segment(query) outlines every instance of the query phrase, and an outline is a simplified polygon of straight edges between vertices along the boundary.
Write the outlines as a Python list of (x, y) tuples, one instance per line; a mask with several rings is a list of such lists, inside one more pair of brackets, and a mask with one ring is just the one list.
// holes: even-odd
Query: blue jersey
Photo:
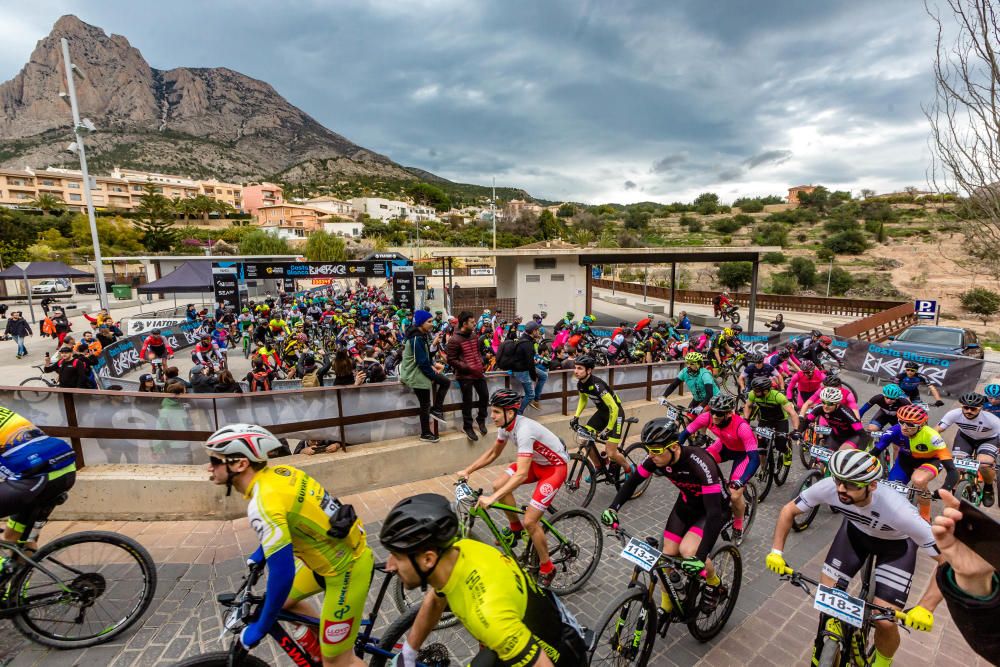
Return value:
[(68, 443), (60, 439), (48, 436), (22, 416), (5, 408), (0, 408), (0, 478), (16, 480), (42, 476), (68, 468), (75, 469), (75, 453)]
[(993, 404), (987, 400), (983, 407), (983, 411), (996, 415), (1000, 418), (1000, 404)]
[(916, 402), (920, 401), (919, 389), (921, 385), (925, 385), (930, 386), (931, 382), (926, 376), (918, 372), (911, 377), (904, 372), (896, 376), (895, 382), (900, 388), (910, 401)]

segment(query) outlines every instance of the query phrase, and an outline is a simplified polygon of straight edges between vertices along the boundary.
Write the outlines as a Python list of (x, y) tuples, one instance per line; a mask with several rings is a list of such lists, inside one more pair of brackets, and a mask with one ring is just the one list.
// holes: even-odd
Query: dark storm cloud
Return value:
[[(164, 4), (107, 0), (75, 5), (66, 0), (42, 0), (1, 10), (0, 79), (13, 77), (59, 14), (77, 12), (81, 19), (128, 38), (155, 68), (226, 66), (270, 83), (285, 97), (331, 129), (361, 145), (454, 180), (519, 185), (540, 196), (581, 201), (652, 195), (677, 198), (722, 182), (736, 189), (742, 181), (765, 182), (779, 191), (790, 181), (815, 182), (855, 174), (901, 186), (923, 182), (925, 135), (896, 129), (921, 122), (920, 103), (930, 98), (931, 29), (921, 4), (902, 0), (804, 4), (795, 0), (762, 3), (631, 0), (612, 4), (595, 1), (509, 2), (351, 0), (335, 3), (300, 0), (275, 5), (222, 0), (208, 4), (185, 0)], [(832, 144), (866, 164), (846, 170), (829, 162)], [(864, 134), (878, 139), (858, 148), (849, 143)]]

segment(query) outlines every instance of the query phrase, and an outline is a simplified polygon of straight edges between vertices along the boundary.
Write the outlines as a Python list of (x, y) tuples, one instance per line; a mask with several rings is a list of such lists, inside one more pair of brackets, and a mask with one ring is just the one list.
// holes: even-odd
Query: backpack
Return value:
[(56, 332), (55, 326), (53, 321), (50, 317), (46, 317), (43, 321), (41, 328), (42, 333), (50, 336), (54, 336)]
[(497, 356), (497, 367), (502, 370), (512, 370), (515, 358), (518, 341), (516, 340), (505, 340), (500, 347)]
[(318, 371), (315, 369), (304, 374), (302, 378), (302, 387), (307, 388), (318, 387), (322, 385), (318, 375)]

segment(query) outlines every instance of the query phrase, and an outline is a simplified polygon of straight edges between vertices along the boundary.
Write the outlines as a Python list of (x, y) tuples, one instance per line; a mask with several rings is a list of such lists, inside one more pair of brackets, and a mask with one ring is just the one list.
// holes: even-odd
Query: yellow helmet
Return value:
[(731, 337), (735, 334), (734, 333), (733, 329), (728, 327), (723, 330), (723, 335), (726, 337)]

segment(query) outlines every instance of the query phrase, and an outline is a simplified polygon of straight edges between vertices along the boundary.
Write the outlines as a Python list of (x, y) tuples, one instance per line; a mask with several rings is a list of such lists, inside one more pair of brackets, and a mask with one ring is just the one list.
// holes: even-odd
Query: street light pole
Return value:
[(832, 271), (835, 258), (831, 257), (829, 270), (828, 273), (828, 282), (826, 292), (826, 297), (829, 298), (830, 294), (831, 285), (832, 277)]
[(95, 256), (95, 278), (101, 309), (108, 309), (109, 305), (103, 271), (103, 263), (96, 224), (95, 214), (83, 139), (80, 133), (81, 124), (75, 88), (74, 73), (75, 66), (71, 63), (68, 42), (67, 38), (62, 38), (61, 43), (67, 86), (67, 90), (72, 112), (74, 138), (79, 155), (83, 182), (84, 195)]
[(496, 204), (495, 181), (495, 177), (493, 177), (492, 184), (491, 212), (492, 224), (492, 236), (493, 250), (496, 251), (497, 247), (496, 215)]

